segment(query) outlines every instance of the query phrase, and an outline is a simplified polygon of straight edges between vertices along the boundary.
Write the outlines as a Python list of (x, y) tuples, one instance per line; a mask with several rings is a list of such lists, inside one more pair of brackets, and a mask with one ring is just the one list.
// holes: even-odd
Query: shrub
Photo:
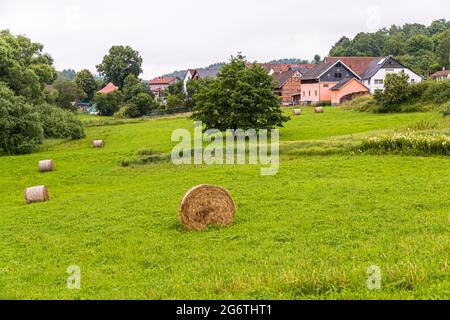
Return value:
[(132, 118), (136, 118), (144, 116), (149, 114), (152, 110), (157, 108), (158, 104), (152, 96), (148, 94), (144, 93), (139, 93), (131, 99), (125, 107), (123, 113), (128, 117)]
[(25, 102), (23, 98), (18, 97), (7, 87), (0, 83), (0, 153), (13, 154), (23, 154), (30, 153), (36, 149), (38, 145), (42, 143), (44, 138), (44, 132), (41, 124), (39, 115), (33, 106)]
[(118, 111), (122, 100), (121, 94), (119, 91), (115, 91), (107, 94), (97, 94), (95, 97), (95, 101), (97, 109), (98, 110), (100, 115), (105, 116), (111, 116)]
[(450, 116), (450, 101), (446, 103), (442, 105), (441, 104), (440, 111), (443, 115), (445, 117)]
[(387, 74), (384, 84), (384, 91), (377, 91), (375, 95), (375, 101), (380, 105), (379, 112), (396, 112), (400, 111), (399, 105), (404, 102), (408, 100), (410, 95), (409, 84), (409, 76), (404, 73), (400, 73), (396, 74), (392, 73), (393, 74)]
[(180, 109), (185, 107), (185, 103), (183, 98), (181, 96), (177, 95), (170, 95), (167, 97), (167, 101), (166, 108), (168, 111)]
[(54, 106), (47, 104), (43, 104), (45, 105), (38, 106), (37, 109), (40, 115), (40, 119), (44, 130), (44, 134), (46, 138), (59, 138), (80, 139), (85, 136), (84, 129), (82, 122), (75, 117), (72, 113)]
[(446, 80), (448, 81), (434, 81), (430, 84), (426, 86), (426, 88), (423, 93), (422, 97), (422, 101), (427, 101), (439, 104), (445, 103), (450, 101), (450, 81)]
[(363, 140), (359, 150), (363, 152), (386, 153), (402, 153), (418, 155), (428, 155), (432, 154), (437, 155), (450, 155), (450, 137), (445, 135), (425, 135), (415, 134), (411, 132), (408, 132), (404, 134), (384, 135)]
[(348, 109), (363, 112), (369, 111), (370, 112), (374, 112), (375, 109), (377, 109), (376, 102), (375, 104), (374, 97), (371, 95), (362, 95), (364, 96), (357, 97), (351, 100), (345, 102), (340, 106), (344, 109)]

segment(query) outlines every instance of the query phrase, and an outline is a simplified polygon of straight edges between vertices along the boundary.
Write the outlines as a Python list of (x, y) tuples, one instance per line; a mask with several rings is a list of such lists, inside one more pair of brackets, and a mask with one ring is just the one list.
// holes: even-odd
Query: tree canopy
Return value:
[(137, 78), (142, 72), (142, 59), (138, 51), (133, 50), (130, 46), (112, 46), (107, 55), (105, 55), (101, 64), (97, 65), (97, 69), (100, 75), (104, 77), (107, 82), (111, 82), (120, 87), (121, 88), (123, 87), (125, 78), (130, 74), (134, 74)]
[(53, 65), (53, 60), (50, 55), (43, 53), (43, 44), (33, 42), (25, 36), (15, 36), (6, 29), (0, 32), (0, 79), (17, 95), (23, 96), (31, 101), (44, 102), (44, 88), (46, 84), (50, 84), (55, 80), (57, 75)]
[(223, 66), (216, 80), (212, 81), (207, 85), (200, 88), (199, 92), (195, 96), (195, 107), (193, 115), (193, 119), (201, 121), (206, 125), (206, 129), (217, 129), (221, 130), (232, 129), (269, 129), (275, 126), (280, 126), (289, 119), (282, 114), (278, 97), (273, 93), (274, 85), (272, 78), (263, 68), (255, 64), (247, 69), (245, 57), (239, 55), (236, 57), (232, 57), (229, 63)]
[(89, 70), (85, 69), (84, 69), (82, 70), (76, 74), (75, 82), (80, 89), (86, 94), (86, 98), (89, 102), (93, 99), (95, 94), (98, 89), (97, 83), (92, 74)]

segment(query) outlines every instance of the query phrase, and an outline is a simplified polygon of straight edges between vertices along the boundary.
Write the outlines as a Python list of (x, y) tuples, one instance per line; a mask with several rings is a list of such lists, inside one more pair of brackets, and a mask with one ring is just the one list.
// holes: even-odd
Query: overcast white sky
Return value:
[(240, 51), (251, 60), (266, 61), (278, 58), (294, 58), (312, 59), (315, 53), (325, 56), (331, 47), (342, 35), (353, 36), (358, 32), (375, 31), (381, 27), (410, 22), (429, 24), (432, 20), (442, 18), (450, 19), (450, 0), (421, 1), (415, 0), (379, 1), (351, 0), (301, 0), (174, 0), (168, 1), (140, 0), (41, 0), (37, 1), (13, 0), (0, 0), (0, 29), (9, 29), (16, 34), (25, 34), (33, 40), (44, 44), (46, 52), (52, 54), (57, 70), (68, 68), (78, 70), (87, 68), (94, 72), (96, 66), (112, 45), (129, 45), (140, 52), (143, 59), (143, 78), (148, 79), (174, 70), (206, 66), (212, 63), (228, 60), (229, 56)]

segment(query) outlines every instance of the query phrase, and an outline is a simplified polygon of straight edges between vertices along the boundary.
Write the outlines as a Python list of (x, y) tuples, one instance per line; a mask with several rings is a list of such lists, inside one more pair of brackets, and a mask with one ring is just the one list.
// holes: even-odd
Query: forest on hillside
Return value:
[(330, 50), (329, 56), (382, 56), (391, 55), (418, 73), (426, 77), (439, 70), (450, 67), (450, 22), (445, 19), (434, 20), (429, 26), (416, 23), (410, 23), (399, 26), (393, 25), (389, 28), (382, 28), (376, 32), (368, 33), (360, 32), (352, 39), (345, 36), (341, 37)]

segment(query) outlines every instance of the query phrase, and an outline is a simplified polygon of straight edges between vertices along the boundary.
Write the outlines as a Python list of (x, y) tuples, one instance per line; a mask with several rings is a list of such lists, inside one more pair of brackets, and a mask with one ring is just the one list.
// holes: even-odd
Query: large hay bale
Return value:
[(228, 191), (220, 187), (209, 185), (199, 185), (189, 190), (185, 195), (180, 206), (180, 218), (181, 222), (187, 229), (194, 230), (202, 230), (206, 228), (210, 225), (229, 225), (233, 223), (235, 214), (235, 205)]
[(323, 113), (324, 112), (324, 108), (322, 107), (315, 107), (315, 113)]
[(93, 140), (92, 145), (95, 148), (103, 148), (105, 144), (104, 140)]
[(40, 162), (39, 160), (39, 165), (38, 167), (40, 172), (42, 172), (53, 171), (55, 167), (54, 162), (53, 160), (41, 160)]
[(45, 186), (36, 186), (34, 187), (26, 188), (25, 191), (25, 200), (27, 204), (29, 204), (35, 202), (41, 202), (48, 201), (49, 199), (49, 195), (48, 188)]
[(301, 109), (297, 108), (298, 109), (294, 109), (293, 112), (294, 115), (301, 115)]

